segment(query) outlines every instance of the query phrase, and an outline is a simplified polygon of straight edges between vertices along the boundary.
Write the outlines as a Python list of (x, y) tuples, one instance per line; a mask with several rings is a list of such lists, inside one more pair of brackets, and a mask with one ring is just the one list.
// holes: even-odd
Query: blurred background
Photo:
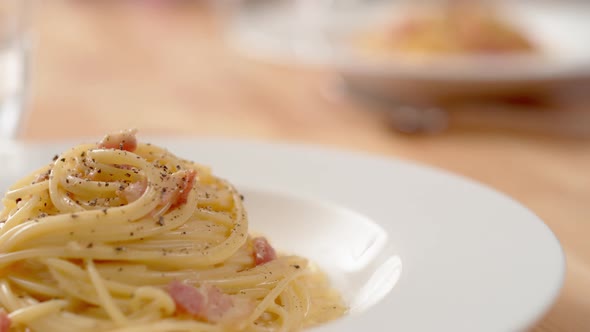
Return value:
[(557, 304), (534, 331), (590, 331), (590, 205), (590, 27), (590, 1), (505, 1), (267, 0), (146, 0), (106, 1), (88, 0), (16, 1), (1, 0), (0, 43), (0, 132), (5, 144), (15, 141), (28, 143), (86, 139), (95, 140), (107, 132), (127, 128), (138, 128), (141, 136), (219, 137), (312, 143), (415, 160), (472, 177), (514, 197), (543, 218), (563, 244), (569, 264), (566, 285)]
[[(590, 22), (584, 14), (590, 10), (586, 2), (563, 5), (563, 1), (496, 1), (498, 9), (495, 13), (473, 6), (473, 1), (450, 1), (458, 20), (443, 8), (427, 8), (429, 1), (407, 2), (384, 0), (289, 0), (99, 1), (81, 0), (38, 2), (28, 0), (33, 6), (29, 111), (38, 121), (25, 121), (19, 133), (23, 139), (64, 138), (85, 134), (94, 136), (114, 128), (140, 125), (144, 134), (161, 133), (244, 136), (310, 140), (345, 139), (351, 143), (381, 135), (396, 135), (395, 131), (418, 133), (488, 130), (576, 139), (590, 136), (590, 114), (583, 109), (590, 85), (582, 81), (590, 76)], [(70, 121), (55, 121), (57, 111), (71, 119), (88, 119), (93, 126), (73, 128)], [(198, 113), (199, 125), (185, 120)], [(167, 114), (167, 122), (155, 117), (146, 114)], [(463, 26), (449, 26), (448, 22), (460, 22)], [(425, 8), (423, 13), (408, 7)]]

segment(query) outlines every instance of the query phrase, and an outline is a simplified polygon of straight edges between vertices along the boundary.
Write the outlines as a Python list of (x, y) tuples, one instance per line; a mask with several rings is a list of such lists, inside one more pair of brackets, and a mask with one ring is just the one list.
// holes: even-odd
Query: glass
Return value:
[(29, 40), (30, 8), (31, 2), (26, 0), (0, 0), (0, 138), (7, 139), (15, 138), (19, 131), (20, 123), (26, 103)]

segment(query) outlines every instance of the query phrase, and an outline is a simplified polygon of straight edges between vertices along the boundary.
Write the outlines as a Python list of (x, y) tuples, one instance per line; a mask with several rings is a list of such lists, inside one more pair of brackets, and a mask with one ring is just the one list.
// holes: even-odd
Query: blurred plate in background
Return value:
[(230, 31), (233, 45), (248, 55), (275, 61), (328, 65), (334, 67), (349, 84), (390, 96), (395, 99), (424, 100), (470, 96), (516, 94), (537, 92), (580, 85), (590, 79), (590, 3), (570, 1), (495, 1), (491, 4), (499, 20), (506, 23), (534, 45), (534, 52), (446, 53), (436, 51), (426, 56), (416, 56), (392, 48), (378, 55), (358, 41), (375, 32), (387, 34), (390, 27), (400, 24), (425, 8), (433, 8), (429, 2), (390, 1), (386, 0), (358, 1), (315, 1), (301, 0), (297, 1), (256, 1), (251, 5), (246, 2), (238, 7)]
[[(519, 33), (531, 41), (536, 49), (530, 53), (511, 52), (495, 53), (432, 54), (420, 57), (393, 51), (385, 57), (369, 57), (361, 50), (350, 46), (342, 39), (336, 40), (335, 45), (343, 50), (340, 55), (334, 57), (338, 69), (346, 80), (355, 86), (392, 96), (393, 98), (410, 100), (427, 99), (434, 100), (450, 98), (486, 96), (500, 96), (511, 94), (540, 93), (556, 89), (563, 89), (584, 83), (590, 76), (590, 3), (569, 2), (497, 1), (494, 7), (497, 11), (498, 18), (507, 22)], [(391, 22), (402, 22), (408, 5), (400, 2), (390, 3), (381, 1), (373, 6), (391, 6), (378, 12), (398, 13), (387, 18)], [(373, 15), (367, 10), (363, 14), (359, 9), (358, 20), (365, 22), (378, 22), (384, 18)], [(357, 27), (365, 23), (355, 23)]]

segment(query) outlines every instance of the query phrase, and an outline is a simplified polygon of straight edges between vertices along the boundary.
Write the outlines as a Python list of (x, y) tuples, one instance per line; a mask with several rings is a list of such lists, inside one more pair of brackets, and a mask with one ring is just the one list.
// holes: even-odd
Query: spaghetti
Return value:
[(533, 41), (513, 23), (502, 17), (501, 13), (488, 6), (468, 1), (453, 0), (434, 7), (418, 7), (408, 13), (400, 20), (390, 23), (386, 27), (367, 34), (361, 38), (361, 47), (375, 55), (404, 55), (410, 58), (422, 59), (437, 55), (502, 55), (533, 54), (539, 51)]
[(166, 150), (153, 145), (136, 143), (135, 131), (130, 130), (107, 136), (99, 143), (79, 145), (54, 158), (53, 162), (20, 180), (10, 188), (3, 199), (4, 209), (0, 215), (0, 307), (0, 331), (126, 331), (294, 331), (337, 318), (347, 311), (337, 292), (330, 287), (326, 278), (302, 257), (278, 255), (266, 239), (248, 235), (248, 220), (241, 196), (231, 184), (213, 175), (207, 167), (179, 158)]

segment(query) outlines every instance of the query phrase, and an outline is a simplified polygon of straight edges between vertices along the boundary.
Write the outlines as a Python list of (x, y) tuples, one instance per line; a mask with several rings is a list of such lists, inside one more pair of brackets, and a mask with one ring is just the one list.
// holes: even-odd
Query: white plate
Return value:
[(566, 88), (590, 80), (590, 3), (586, 1), (574, 1), (500, 0), (494, 1), (500, 16), (514, 24), (539, 47), (541, 56), (514, 56), (502, 55), (490, 57), (458, 56), (433, 56), (430, 61), (420, 62), (408, 61), (402, 56), (393, 56), (378, 60), (359, 50), (354, 41), (360, 34), (384, 24), (403, 19), (408, 7), (416, 5), (417, 1), (399, 0), (345, 0), (337, 1), (275, 0), (261, 3), (265, 5), (239, 7), (230, 27), (230, 40), (236, 48), (251, 56), (279, 61), (299, 60), (307, 63), (333, 66), (349, 82), (395, 98), (420, 99), (427, 97), (471, 96), (520, 92), (540, 92), (556, 88)]
[[(150, 141), (166, 146), (174, 153), (212, 166), (215, 173), (234, 182), (244, 194), (253, 230), (265, 233), (280, 250), (304, 255), (316, 262), (328, 273), (351, 305), (351, 315), (313, 330), (327, 332), (390, 331), (519, 331), (531, 326), (550, 306), (559, 292), (564, 276), (564, 258), (558, 241), (541, 220), (510, 198), (474, 182), (445, 172), (407, 162), (307, 146), (212, 140), (173, 140), (155, 139)], [(70, 144), (35, 146), (0, 143), (0, 185), (4, 190), (8, 184), (29, 171), (50, 161), (54, 154), (68, 148)]]
[(349, 45), (348, 36), (361, 30), (388, 22), (403, 20), (407, 12), (408, 1), (374, 0), (371, 6), (359, 6), (352, 14), (353, 6), (341, 13), (346, 17), (335, 31), (339, 37), (334, 38), (333, 43), (338, 55), (333, 57), (335, 65), (345, 80), (353, 86), (365, 91), (372, 91), (402, 102), (437, 100), (448, 98), (510, 95), (526, 93), (544, 93), (550, 91), (565, 91), (590, 82), (590, 3), (582, 1), (563, 1), (559, 2), (530, 0), (506, 1), (498, 0), (494, 1), (499, 16), (514, 25), (538, 47), (538, 54), (481, 56), (465, 55), (436, 55), (425, 61), (412, 61), (401, 55), (393, 55), (379, 59), (371, 58)]
[[(409, 11), (419, 12), (418, 4), (409, 4), (405, 1), (377, 0), (368, 5), (359, 4), (340, 11), (340, 23), (334, 25), (332, 34), (339, 34), (337, 45), (345, 50), (344, 58), (340, 60), (344, 66), (361, 67), (365, 70), (378, 70), (380, 74), (410, 75), (425, 78), (432, 78), (450, 80), (472, 79), (489, 80), (509, 80), (538, 79), (560, 75), (590, 75), (590, 3), (572, 1), (558, 2), (522, 0), (516, 1), (494, 1), (499, 17), (511, 23), (539, 48), (539, 55), (522, 56), (500, 55), (484, 56), (462, 55), (435, 55), (428, 61), (405, 61), (403, 56), (393, 56), (384, 62), (374, 62), (353, 48), (347, 40), (351, 34), (357, 34), (361, 31), (405, 20)], [(583, 73), (575, 73), (576, 69), (584, 68)]]

